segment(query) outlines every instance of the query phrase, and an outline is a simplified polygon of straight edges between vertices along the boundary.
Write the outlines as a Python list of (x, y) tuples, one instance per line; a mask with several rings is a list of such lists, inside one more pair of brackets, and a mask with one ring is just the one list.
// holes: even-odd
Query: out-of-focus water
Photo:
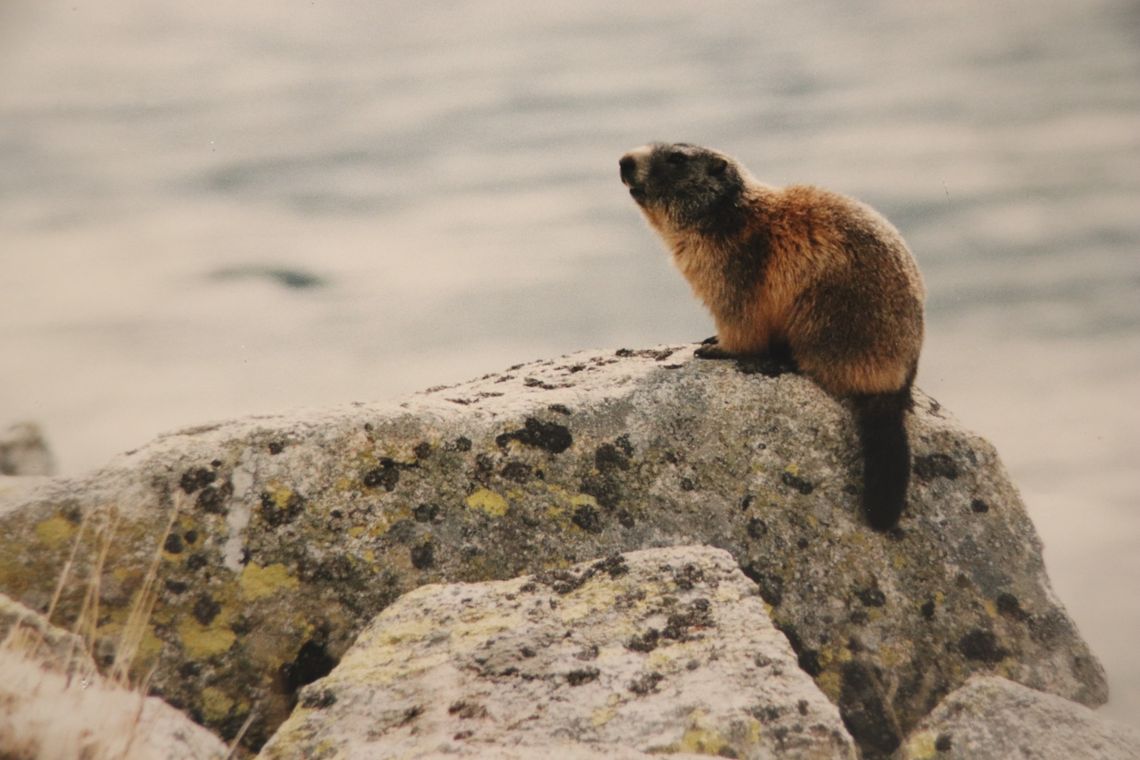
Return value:
[(928, 341), (918, 384), (997, 444), (1042, 534), (1054, 585), (1110, 672), (1113, 716), (1140, 725), (1140, 471), (1140, 8), (1131, 0), (938, 0), (840, 4), (820, 1), (614, 3), (604, 0), (527, 4), (498, 1), (254, 0), (228, 6), (162, 1), (2, 0), (0, 12), (0, 424), (28, 417), (44, 424), (65, 473), (86, 470), (166, 429), (228, 416), (400, 396), (417, 388), (471, 377), (520, 361), (591, 347), (639, 346), (703, 338), (712, 328), (617, 181), (620, 152), (652, 139), (697, 141), (734, 153), (769, 183), (813, 182), (858, 196), (888, 214), (912, 244), (930, 289)]

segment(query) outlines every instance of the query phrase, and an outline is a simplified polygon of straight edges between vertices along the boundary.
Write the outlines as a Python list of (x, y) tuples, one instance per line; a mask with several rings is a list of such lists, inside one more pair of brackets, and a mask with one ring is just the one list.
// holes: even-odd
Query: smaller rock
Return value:
[(899, 753), (899, 760), (1007, 760), (1023, 758), (1039, 760), (1140, 760), (1140, 731), (1104, 719), (1086, 707), (1057, 696), (1037, 691), (999, 677), (975, 676), (963, 686), (950, 694), (914, 730)]
[(41, 430), (36, 424), (29, 422), (15, 423), (0, 433), (0, 475), (17, 476), (51, 476), (55, 471), (54, 461)]
[[(323, 747), (336, 747), (343, 758), (446, 756), (492, 758), (646, 758), (657, 755), (756, 758), (855, 758), (858, 753), (835, 708), (800, 668), (786, 638), (773, 626), (756, 591), (727, 552), (703, 546), (640, 551), (504, 582), (423, 586), (407, 594), (374, 619), (332, 673), (301, 690), (300, 706), (262, 750), (262, 759), (315, 758)], [(653, 647), (630, 645), (651, 638)]]
[(50, 626), (43, 618), (0, 594), (0, 757), (9, 760), (61, 760), (73, 758), (120, 758), (124, 760), (222, 760), (229, 756), (227, 746), (218, 738), (160, 699), (118, 685), (99, 676), (91, 659), (78, 637)]

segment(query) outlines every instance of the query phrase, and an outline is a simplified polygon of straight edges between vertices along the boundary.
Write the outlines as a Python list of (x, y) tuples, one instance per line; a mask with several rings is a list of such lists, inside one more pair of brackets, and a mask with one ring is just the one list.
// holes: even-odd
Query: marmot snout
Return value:
[(871, 207), (839, 194), (809, 186), (772, 187), (759, 182), (739, 163), (722, 153), (684, 143), (652, 144), (627, 153), (619, 162), (621, 180), (673, 254), (673, 260), (714, 317), (718, 342), (697, 352), (707, 358), (749, 355), (790, 357), (796, 366), (830, 393), (853, 400), (864, 457), (864, 510), (872, 527), (885, 530), (896, 523), (904, 507), (910, 469), (910, 455), (904, 422), (922, 343), (924, 287), (915, 262), (899, 232)]

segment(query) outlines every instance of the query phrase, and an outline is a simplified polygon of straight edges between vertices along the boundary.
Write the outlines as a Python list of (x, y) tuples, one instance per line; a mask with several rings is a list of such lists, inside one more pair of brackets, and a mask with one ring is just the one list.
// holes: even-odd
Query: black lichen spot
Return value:
[(464, 700), (458, 700), (450, 705), (448, 709), (448, 713), (462, 720), (475, 719), (480, 719), (488, 717), (488, 712), (485, 706), (477, 702)]
[(467, 452), (471, 450), (472, 446), (472, 441), (468, 438), (464, 436), (457, 437), (452, 445), (455, 450), (459, 452)]
[(413, 513), (415, 521), (423, 523), (432, 522), (436, 521), (440, 514), (440, 507), (435, 504), (424, 503), (419, 505), (414, 509)]
[(192, 493), (212, 483), (216, 478), (216, 473), (210, 469), (200, 467), (190, 469), (183, 473), (180, 479), (180, 486), (186, 494)]
[(648, 653), (656, 649), (659, 644), (661, 633), (656, 628), (651, 628), (642, 635), (635, 635), (628, 640), (625, 645), (628, 650), (644, 653)]
[(938, 453), (914, 457), (913, 471), (920, 479), (927, 481), (940, 477), (955, 480), (960, 474), (957, 465), (950, 456)]
[(952, 739), (950, 735), (946, 733), (940, 733), (935, 740), (935, 749), (939, 752), (949, 752), (952, 748)]
[(596, 534), (601, 532), (603, 527), (598, 510), (592, 506), (587, 504), (578, 506), (574, 511), (571, 519), (573, 523), (586, 532)]
[(527, 446), (540, 448), (554, 454), (562, 453), (570, 447), (573, 441), (571, 433), (567, 427), (556, 423), (543, 421), (530, 417), (525, 420), (524, 427), (514, 431), (501, 434), (495, 438), (497, 446), (505, 448), (509, 442), (513, 440)]
[(568, 685), (576, 687), (594, 681), (599, 677), (600, 671), (596, 668), (584, 668), (571, 671), (566, 674)]
[(283, 451), (285, 446), (284, 443), (277, 441), (273, 441), (268, 444), (268, 450), (271, 455), (275, 455), (279, 454)]
[(523, 462), (511, 461), (501, 471), (501, 475), (506, 479), (522, 484), (524, 484), (530, 480), (532, 476), (533, 468), (529, 465)]
[(398, 725), (399, 726), (405, 726), (412, 722), (424, 712), (423, 706), (419, 705), (413, 705), (405, 710)]
[(411, 548), (410, 554), (412, 565), (417, 569), (423, 570), (434, 566), (434, 548), (432, 542), (427, 542)]
[(923, 617), (927, 620), (933, 620), (935, 616), (936, 606), (934, 601), (929, 599), (923, 603), (920, 610)]
[(184, 582), (171, 579), (168, 579), (164, 581), (165, 588), (173, 594), (183, 594), (188, 588), (188, 584)]
[(983, 499), (973, 499), (971, 502), (971, 510), (975, 513), (985, 513), (989, 511), (990, 507)]
[(595, 452), (595, 465), (599, 472), (612, 472), (616, 470), (628, 470), (630, 466), (629, 454), (622, 450), (613, 444), (606, 443), (598, 447)]
[(1001, 647), (996, 636), (992, 632), (980, 629), (974, 629), (960, 638), (958, 645), (959, 651), (968, 659), (983, 662), (990, 665), (997, 664), (1010, 653)]
[(549, 411), (567, 416), (571, 415), (572, 413), (571, 409), (565, 405), (561, 404), (552, 404), (548, 406)]
[(223, 516), (229, 513), (226, 505), (233, 491), (232, 484), (228, 481), (218, 486), (208, 485), (200, 491), (196, 500), (196, 506), (206, 512)]
[(700, 567), (691, 563), (687, 563), (680, 568), (673, 568), (671, 573), (675, 584), (679, 590), (692, 590), (697, 584), (705, 581), (704, 572)]
[(803, 495), (807, 495), (813, 492), (815, 486), (810, 482), (786, 471), (781, 474), (781, 479), (784, 484), (794, 489)]
[(186, 531), (183, 535), (183, 537), (186, 543), (191, 545), (195, 544), (198, 538), (198, 534), (196, 530), (191, 529)]
[(282, 665), (280, 669), (280, 674), (287, 694), (294, 694), (301, 687), (327, 675), (337, 665), (337, 660), (330, 655), (323, 644), (313, 640), (308, 640), (302, 645), (293, 661)]
[(870, 667), (858, 661), (851, 661), (843, 664), (841, 671), (841, 686), (838, 706), (844, 723), (866, 757), (889, 757), (898, 747), (901, 741), (901, 731), (878, 677)]
[(291, 523), (305, 510), (305, 498), (296, 492), (291, 492), (285, 501), (285, 506), (280, 506), (277, 499), (271, 494), (263, 491), (260, 495), (260, 506), (259, 513), (263, 522), (272, 527), (278, 527)]
[(193, 605), (192, 612), (196, 620), (203, 626), (209, 626), (220, 611), (221, 605), (215, 600), (207, 594), (201, 594), (197, 599)]
[(635, 527), (636, 522), (632, 514), (626, 510), (619, 510), (616, 514), (616, 518), (621, 526), (628, 529)]
[(414, 456), (419, 460), (425, 459), (431, 455), (432, 451), (432, 445), (428, 442), (424, 441), (417, 444), (413, 449)]
[(315, 689), (317, 690), (305, 691), (300, 702), (302, 706), (309, 709), (325, 709), (335, 704), (338, 699), (331, 689)]
[(742, 498), (739, 507), (742, 511), (746, 511), (751, 507), (755, 500), (755, 495), (749, 494)]
[(640, 696), (642, 696), (657, 691), (658, 684), (665, 679), (663, 675), (657, 672), (650, 672), (641, 675), (636, 678), (627, 685), (628, 690)]
[(858, 598), (866, 607), (881, 607), (885, 605), (886, 601), (885, 595), (881, 590), (876, 587), (864, 589), (855, 592)]
[(209, 563), (205, 553), (199, 552), (189, 556), (186, 561), (186, 568), (192, 572), (196, 571), (204, 567)]
[(666, 626), (660, 633), (663, 638), (679, 641), (686, 641), (690, 639), (690, 630), (694, 628), (707, 628), (713, 625), (710, 602), (704, 598), (699, 598), (694, 600), (681, 611), (673, 613), (668, 616)]
[(619, 554), (613, 554), (595, 563), (591, 566), (591, 570), (596, 573), (603, 572), (613, 579), (626, 575), (629, 571), (629, 567), (624, 556)]
[(748, 521), (746, 529), (750, 538), (755, 539), (760, 539), (768, 533), (768, 527), (765, 521), (755, 516)]
[(999, 594), (996, 600), (996, 605), (999, 613), (1016, 620), (1020, 622), (1024, 622), (1030, 619), (1031, 615), (1021, 608), (1018, 598), (1014, 595), (1008, 592), (1004, 592)]
[(169, 533), (164, 542), (163, 547), (164, 551), (171, 554), (179, 554), (184, 550), (182, 538), (178, 533)]
[(363, 475), (362, 480), (363, 484), (369, 488), (383, 487), (387, 492), (394, 490), (400, 479), (400, 469), (391, 458), (382, 458), (379, 462), (379, 466), (370, 470)]
[(688, 477), (682, 477), (679, 484), (682, 491), (690, 492), (696, 489), (696, 485), (692, 479)]
[(182, 664), (177, 668), (180, 676), (185, 679), (191, 679), (197, 677), (201, 671), (201, 666), (198, 662), (188, 661)]
[(580, 485), (580, 492), (594, 497), (598, 504), (607, 509), (615, 509), (621, 501), (622, 495), (621, 485), (612, 477), (607, 475), (601, 476), (588, 476), (583, 479)]

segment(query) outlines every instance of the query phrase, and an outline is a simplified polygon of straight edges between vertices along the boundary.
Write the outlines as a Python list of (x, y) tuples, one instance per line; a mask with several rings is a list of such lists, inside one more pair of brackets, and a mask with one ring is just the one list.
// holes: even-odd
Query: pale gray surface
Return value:
[[(593, 346), (644, 345), (706, 337), (712, 330), (617, 182), (617, 155), (649, 139), (686, 139), (725, 148), (770, 182), (813, 181), (862, 197), (898, 224), (918, 257), (931, 293), (928, 343), (919, 382), (1000, 449), (1043, 535), (1055, 586), (1110, 669), (1113, 714), (1139, 724), (1140, 536), (1140, 298), (1140, 13), (1132, 0), (882, 1), (841, 6), (824, 0), (616, 3), (600, 0), (532, 5), (482, 1), (251, 0), (232, 7), (174, 2), (3, 0), (0, 17), (0, 424), (31, 418), (43, 423), (64, 472), (77, 473), (174, 427), (243, 414), (386, 398), (514, 363)], [(289, 267), (324, 277), (325, 286), (298, 290), (256, 267)]]
[[(545, 574), (491, 583), (424, 586), (405, 595), (368, 625), (333, 673), (302, 690), (299, 708), (260, 754), (267, 760), (303, 759), (318, 756), (322, 747), (336, 747), (338, 759), (443, 755), (490, 757), (502, 748), (533, 757), (575, 757), (577, 752), (643, 753), (644, 758), (677, 752), (771, 760), (857, 758), (856, 749), (835, 708), (800, 668), (785, 636), (775, 629), (755, 588), (727, 552), (706, 547), (680, 547), (627, 553)], [(629, 643), (654, 631), (661, 635), (653, 647), (632, 648)]]
[(1140, 732), (1124, 724), (1114, 722), (1078, 704), (995, 677), (975, 677), (947, 697), (908, 739), (900, 753), (900, 760), (1092, 760), (1137, 760), (1140, 756)]

